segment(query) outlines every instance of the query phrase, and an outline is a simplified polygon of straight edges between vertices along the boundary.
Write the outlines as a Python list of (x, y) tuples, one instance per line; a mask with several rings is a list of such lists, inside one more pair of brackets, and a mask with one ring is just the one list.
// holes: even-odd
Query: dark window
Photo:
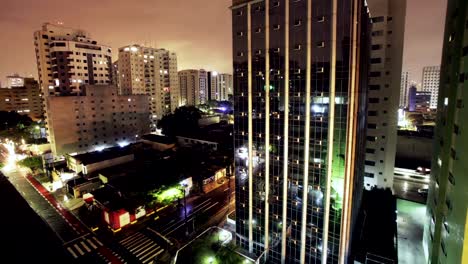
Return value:
[(382, 16), (378, 17), (376, 17), (372, 18), (372, 22), (374, 23), (383, 22), (384, 21), (384, 17)]
[(365, 173), (364, 176), (370, 178), (374, 178), (374, 174), (372, 173)]
[(369, 103), (379, 103), (379, 98), (369, 98)]
[(377, 71), (373, 71), (375, 72), (370, 72), (370, 77), (380, 77), (381, 76), (381, 72)]
[(375, 124), (368, 124), (367, 127), (369, 129), (376, 129), (377, 127), (377, 125)]
[(366, 165), (371, 166), (375, 166), (375, 162), (373, 161), (367, 161), (366, 159), (365, 164)]
[(368, 111), (368, 116), (377, 116), (378, 115), (378, 111)]
[(366, 153), (374, 154), (375, 153), (375, 149), (367, 148), (366, 149)]
[(377, 30), (379, 31), (374, 31), (372, 32), (372, 36), (383, 36), (383, 30)]
[(379, 90), (380, 89), (380, 85), (369, 85), (369, 90)]
[(451, 150), (450, 154), (452, 159), (456, 160), (457, 157), (456, 152), (452, 147)]
[(454, 124), (454, 133), (458, 135), (460, 134), (459, 127), (458, 125)]
[(366, 137), (367, 141), (374, 142), (376, 141), (376, 137), (372, 136), (368, 136)]
[(374, 44), (376, 45), (372, 45), (371, 49), (374, 50), (380, 50), (382, 47), (382, 45), (378, 44)]
[(382, 62), (382, 59), (380, 58), (371, 58), (371, 64), (377, 64)]

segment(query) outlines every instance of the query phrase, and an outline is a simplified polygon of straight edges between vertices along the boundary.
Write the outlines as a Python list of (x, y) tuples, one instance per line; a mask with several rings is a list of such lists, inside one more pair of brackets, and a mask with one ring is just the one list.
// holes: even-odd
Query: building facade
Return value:
[(365, 1), (296, 0), (264, 1), (234, 0), (232, 8), (233, 31), (234, 107), (234, 132), (236, 191), (236, 241), (244, 250), (261, 257), (263, 263), (347, 263), (352, 229), (355, 223), (363, 185), (366, 118), (366, 97), (368, 52), (370, 48), (368, 36), (369, 22)]
[(468, 170), (468, 158), (467, 154), (468, 144), (468, 124), (467, 120), (468, 112), (468, 66), (468, 28), (466, 24), (468, 17), (468, 2), (463, 0), (449, 0), (447, 8), (441, 69), (441, 80), (438, 101), (438, 109), (432, 162), (431, 177), (427, 202), (427, 215), (424, 228), (423, 243), (427, 263), (441, 264), (456, 263), (468, 263), (468, 209), (467, 205), (468, 195), (466, 188), (468, 181), (466, 174)]
[(233, 94), (233, 76), (230, 74), (220, 73), (213, 71), (208, 73), (208, 100), (225, 101), (229, 100), (229, 96)]
[(194, 106), (206, 103), (208, 99), (208, 81), (207, 72), (204, 70), (187, 70), (179, 71), (179, 81), (181, 104), (186, 105)]
[(146, 95), (119, 95), (116, 87), (113, 86), (90, 85), (82, 87), (82, 94), (79, 96), (51, 96), (46, 98), (49, 106), (48, 120), (49, 124), (49, 134), (52, 151), (55, 155), (59, 156), (72, 153), (80, 153), (98, 150), (117, 145), (125, 145), (137, 140), (139, 136), (143, 135), (149, 132), (149, 122), (150, 114), (148, 100)]
[(435, 109), (437, 108), (439, 87), (440, 77), (440, 66), (428, 66), (423, 68), (422, 85), (422, 91), (429, 92), (431, 93), (431, 97), (430, 106), (431, 109)]
[(80, 87), (85, 84), (94, 85), (107, 85), (111, 83), (112, 77), (111, 64), (111, 47), (100, 44), (95, 40), (91, 39), (90, 34), (82, 30), (69, 28), (48, 23), (44, 23), (41, 30), (34, 32), (34, 40), (38, 70), (39, 82), (44, 97), (52, 96), (77, 95), (81, 93)]
[(42, 97), (38, 82), (32, 78), (23, 78), (15, 75), (15, 80), (14, 84), (9, 86), (9, 88), (0, 88), (0, 111), (14, 111), (18, 113), (27, 115), (33, 119), (40, 119), (43, 115), (43, 104)]
[(156, 122), (165, 115), (170, 113), (181, 105), (178, 73), (177, 68), (177, 58), (176, 53), (163, 49), (159, 49), (137, 45), (132, 45), (119, 48), (119, 56), (118, 63), (120, 92), (122, 95), (139, 94), (143, 94), (148, 95), (150, 110), (152, 114), (152, 130), (156, 129)]
[(402, 73), (402, 64), (406, 7), (406, 0), (367, 0), (372, 17), (371, 49), (369, 89), (368, 94), (369, 100), (367, 116), (367, 134), (368, 138), (366, 145), (365, 176), (364, 180), (366, 190), (374, 187), (383, 188), (393, 188), (393, 180), (396, 151), (398, 110), (400, 98), (399, 93), (401, 88), (400, 84)]
[(430, 104), (432, 96), (432, 94), (431, 92), (421, 91), (416, 91), (415, 96), (415, 100), (414, 111), (423, 113), (427, 113), (431, 111)]
[(400, 89), (400, 93), (399, 108), (403, 109), (408, 107), (408, 90), (410, 86), (409, 79), (409, 72), (405, 71), (407, 72), (402, 72), (401, 78)]

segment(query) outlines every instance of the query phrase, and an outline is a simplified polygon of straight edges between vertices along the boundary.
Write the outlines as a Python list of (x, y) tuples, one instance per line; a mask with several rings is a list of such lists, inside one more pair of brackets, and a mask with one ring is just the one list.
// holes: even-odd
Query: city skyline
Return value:
[[(182, 10), (180, 1), (159, 0), (156, 4), (146, 0), (138, 6), (130, 6), (122, 1), (101, 1), (97, 3), (86, 0), (74, 8), (74, 13), (67, 13), (68, 6), (61, 1), (51, 0), (38, 2), (29, 0), (17, 1), (6, 0), (0, 14), (0, 29), (5, 39), (12, 39), (16, 41), (2, 42), (0, 52), (2, 58), (10, 63), (0, 65), (0, 82), (5, 84), (5, 77), (14, 73), (29, 77), (37, 78), (32, 33), (44, 22), (64, 22), (63, 26), (90, 31), (92, 37), (104, 44), (112, 47), (113, 62), (118, 56), (117, 49), (132, 42), (172, 50), (177, 53), (179, 60), (179, 70), (196, 69), (215, 70), (221, 72), (232, 73), (231, 58), (232, 52), (231, 33), (230, 0), (210, 0), (210, 5), (200, 5), (193, 1), (186, 2)], [(421, 83), (422, 67), (440, 64), (446, 0), (413, 0), (408, 2), (403, 63), (403, 71), (410, 71), (410, 79)], [(177, 11), (180, 16), (172, 15)], [(430, 16), (430, 20), (421, 19)]]

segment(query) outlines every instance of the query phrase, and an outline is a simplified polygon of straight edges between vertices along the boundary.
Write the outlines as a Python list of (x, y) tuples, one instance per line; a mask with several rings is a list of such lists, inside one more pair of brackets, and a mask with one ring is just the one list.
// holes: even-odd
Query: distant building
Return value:
[(81, 94), (81, 86), (86, 84), (93, 85), (106, 85), (110, 84), (112, 80), (111, 62), (111, 49), (109, 46), (100, 44), (95, 40), (91, 39), (90, 34), (83, 30), (68, 28), (63, 26), (45, 23), (42, 28), (34, 33), (34, 40), (38, 70), (39, 81), (41, 89), (45, 97), (52, 95), (76, 95)]
[(137, 140), (139, 136), (149, 133), (149, 115), (150, 117), (147, 95), (118, 95), (117, 88), (113, 86), (92, 86), (88, 85), (83, 87), (81, 96), (73, 96), (51, 97), (46, 98), (49, 108), (48, 117), (50, 142), (53, 153), (58, 156), (71, 153), (80, 153), (103, 149), (107, 147), (118, 145), (125, 145)]
[(24, 85), (24, 80), (25, 78), (18, 75), (19, 74), (14, 74), (16, 75), (7, 76), (7, 84), (6, 88), (21, 87), (25, 86)]
[(430, 106), (431, 109), (437, 109), (437, 102), (439, 89), (440, 75), (440, 66), (428, 66), (423, 68), (422, 87), (422, 91), (429, 92), (431, 93), (431, 97)]
[(181, 105), (180, 97), (179, 80), (177, 68), (177, 58), (176, 53), (163, 49), (159, 49), (137, 45), (130, 45), (119, 48), (119, 57), (118, 64), (120, 88), (121, 95), (140, 94), (148, 95), (153, 132), (156, 128), (156, 123), (162, 116), (170, 113)]
[(190, 69), (188, 70), (179, 71), (179, 82), (181, 102), (182, 105), (196, 106), (197, 105), (206, 103), (208, 99), (208, 83), (207, 72), (204, 70), (196, 70)]
[(417, 112), (426, 113), (430, 111), (431, 110), (430, 106), (431, 98), (431, 92), (421, 91), (417, 91), (415, 95), (415, 111)]
[(404, 108), (408, 107), (408, 90), (410, 86), (409, 85), (409, 72), (402, 72), (401, 78), (400, 89), (400, 93), (399, 108)]
[(121, 88), (120, 83), (120, 77), (118, 65), (118, 60), (112, 63), (112, 85), (116, 86), (118, 90), (119, 92)]
[(43, 115), (43, 99), (40, 90), (38, 82), (32, 78), (15, 77), (15, 79), (21, 79), (21, 82), (16, 82), (12, 86), (10, 82), (10, 88), (0, 88), (0, 111), (14, 111), (18, 113), (27, 115), (33, 119), (40, 119)]
[(416, 104), (416, 94), (417, 90), (416, 86), (412, 85), (408, 90), (408, 111), (411, 112), (415, 112)]
[(406, 0), (367, 0), (372, 17), (371, 50), (369, 88), (368, 95), (369, 99), (367, 117), (367, 136), (373, 140), (366, 141), (366, 161), (364, 182), (365, 188), (369, 190), (374, 187), (383, 188), (393, 188), (394, 167), (396, 151), (398, 110), (400, 98), (399, 93), (401, 89), (402, 65), (406, 11)]
[(232, 87), (233, 83), (232, 75), (220, 73), (213, 71), (208, 72), (208, 100), (224, 101), (229, 99), (229, 95), (232, 95), (233, 93)]
[(433, 144), (431, 175), (428, 194), (426, 217), (424, 217), (424, 226), (423, 243), (425, 258), (424, 263), (468, 263), (468, 193), (467, 189), (468, 183), (468, 95), (467, 91), (468, 83), (467, 74), (468, 52), (468, 29), (467, 25), (468, 15), (468, 0), (448, 0), (446, 16), (442, 61), (440, 73), (441, 84), (437, 100), (437, 122)]

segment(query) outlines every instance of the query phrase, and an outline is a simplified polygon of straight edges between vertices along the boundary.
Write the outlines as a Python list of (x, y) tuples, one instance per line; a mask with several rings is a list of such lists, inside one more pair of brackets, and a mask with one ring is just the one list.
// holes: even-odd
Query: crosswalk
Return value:
[(97, 238), (93, 236), (94, 237), (84, 237), (71, 243), (66, 246), (66, 249), (75, 259), (92, 252), (93, 251), (95, 251), (99, 247), (103, 245)]
[(151, 238), (140, 232), (137, 232), (119, 241), (119, 244), (132, 254), (140, 263), (147, 264), (151, 264), (155, 263), (154, 260), (157, 256), (164, 252), (165, 249), (159, 245), (153, 240)]

